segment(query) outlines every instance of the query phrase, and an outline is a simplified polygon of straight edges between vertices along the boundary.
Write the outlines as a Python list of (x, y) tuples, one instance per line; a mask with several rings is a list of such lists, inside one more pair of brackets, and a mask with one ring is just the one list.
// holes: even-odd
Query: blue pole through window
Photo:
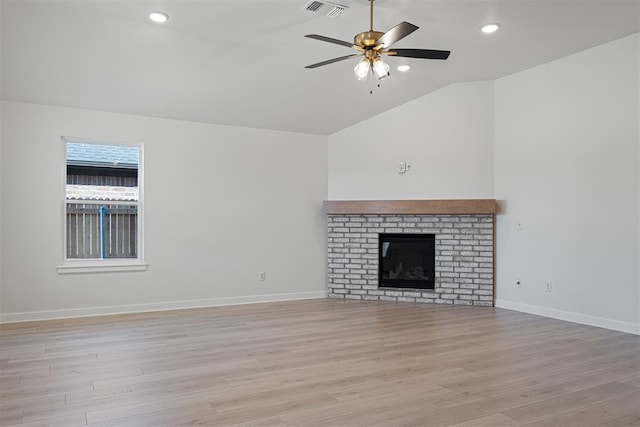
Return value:
[(105, 216), (106, 212), (106, 207), (101, 205), (99, 209), (100, 219), (100, 258), (105, 260), (106, 256), (106, 240), (105, 236), (106, 232)]

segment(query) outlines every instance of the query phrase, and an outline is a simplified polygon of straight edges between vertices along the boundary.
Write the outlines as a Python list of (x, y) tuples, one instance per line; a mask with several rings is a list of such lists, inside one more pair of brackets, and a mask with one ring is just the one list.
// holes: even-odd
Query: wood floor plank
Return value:
[(453, 425), (450, 427), (485, 427), (489, 426), (494, 427), (518, 427), (520, 424), (514, 420), (502, 414), (495, 414), (487, 416), (478, 418), (465, 422)]
[[(329, 411), (338, 400), (326, 394), (318, 394), (286, 397), (284, 396), (280, 397), (276, 394), (269, 400), (256, 401), (252, 399), (247, 399), (245, 403), (240, 403), (236, 406), (232, 408), (223, 410), (217, 410), (215, 414), (211, 414), (198, 420), (205, 425), (216, 425), (224, 426), (249, 423), (253, 422), (258, 423), (266, 419), (273, 418), (273, 414), (280, 414), (280, 415), (314, 409), (322, 411)], [(215, 403), (211, 406), (217, 408)], [(278, 417), (279, 422), (283, 421)]]
[(86, 418), (84, 413), (76, 413), (74, 414), (68, 414), (64, 416), (58, 417), (51, 416), (46, 419), (12, 424), (2, 424), (3, 426), (10, 427), (14, 427), (18, 426), (23, 427), (77, 427), (86, 425)]
[(592, 405), (588, 407), (568, 412), (564, 414), (537, 422), (524, 424), (529, 427), (553, 427), (557, 426), (576, 427), (585, 427), (596, 426), (608, 423), (633, 414), (637, 412), (640, 405), (640, 390), (613, 398), (609, 400)]
[(613, 382), (585, 389), (577, 392), (573, 392), (558, 396), (539, 402), (528, 404), (520, 407), (505, 411), (504, 414), (513, 419), (523, 423), (530, 423), (537, 421), (555, 417), (578, 409), (587, 408), (594, 404), (609, 400), (615, 397), (624, 395), (638, 390), (637, 388), (621, 383)]
[(625, 427), (636, 426), (634, 427), (640, 426), (640, 411), (634, 413), (599, 425), (599, 427)]
[(279, 417), (270, 417), (267, 418), (236, 424), (231, 425), (230, 427), (288, 427)]
[(139, 427), (150, 426), (171, 425), (175, 426), (180, 425), (187, 425), (185, 420), (193, 421), (198, 423), (214, 412), (210, 405), (203, 403), (197, 403), (163, 409), (160, 407), (152, 408), (138, 412), (134, 412), (127, 415), (108, 417), (98, 421), (92, 421), (87, 413), (87, 419), (90, 426), (97, 427)]
[(287, 425), (298, 426), (326, 426), (395, 425), (388, 422), (388, 418), (397, 419), (401, 413), (416, 411), (422, 414), (433, 410), (433, 406), (419, 395), (408, 396), (401, 393), (388, 393), (369, 400), (365, 399), (361, 400), (342, 401), (324, 408), (315, 408), (280, 414), (278, 415)]
[(620, 381), (634, 386), (640, 388), (640, 370), (637, 370), (637, 371), (626, 376), (624, 379), (620, 380)]
[(166, 426), (211, 425), (264, 426), (487, 426), (619, 426), (640, 424), (640, 340), (638, 336), (489, 307), (468, 307), (320, 299), (308, 300), (0, 325), (0, 426), (84, 425), (103, 426)]

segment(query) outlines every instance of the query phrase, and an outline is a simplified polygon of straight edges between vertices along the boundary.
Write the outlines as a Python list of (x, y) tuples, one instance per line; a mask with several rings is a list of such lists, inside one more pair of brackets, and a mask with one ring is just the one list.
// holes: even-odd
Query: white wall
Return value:
[[(492, 149), (493, 127), (493, 82), (476, 82), (451, 85), (334, 134), (329, 137), (329, 198), (334, 200), (349, 199), (388, 199), (491, 198), (493, 194), (493, 156)], [(399, 161), (408, 161), (412, 166), (412, 171), (403, 175), (398, 174)]]
[[(555, 317), (640, 333), (639, 273), (640, 255), (639, 106), (639, 35), (637, 34), (539, 67), (497, 80), (495, 84), (495, 197), (503, 201), (504, 209), (497, 222), (497, 305)], [(544, 292), (545, 281), (552, 281), (552, 293)], [(515, 286), (516, 278), (524, 281), (522, 289)], [(522, 222), (522, 230), (516, 230), (517, 221)]]
[(2, 222), (3, 213), (2, 205), (2, 201), (4, 200), (2, 167), (3, 161), (3, 131), (2, 133), (3, 125), (3, 104), (4, 103), (0, 102), (0, 306), (1, 304), (1, 297), (3, 285), (3, 266), (4, 262), (2, 254), (2, 243), (4, 240)]
[[(327, 138), (320, 136), (203, 124), (28, 104), (2, 102), (1, 207), (2, 265), (0, 293), (2, 320), (6, 321), (152, 309), (321, 296), (326, 295), (326, 220), (321, 210), (321, 202), (327, 195)], [(63, 165), (60, 139), (62, 135), (103, 140), (143, 142), (145, 152), (145, 257), (149, 267), (147, 272), (67, 275), (57, 275), (56, 268), (61, 262)], [(258, 270), (267, 271), (267, 282), (258, 282)]]

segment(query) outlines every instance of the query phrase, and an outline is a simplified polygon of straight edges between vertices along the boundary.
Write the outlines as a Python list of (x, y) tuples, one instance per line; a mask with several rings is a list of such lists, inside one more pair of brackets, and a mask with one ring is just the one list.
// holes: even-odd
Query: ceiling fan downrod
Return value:
[(374, 0), (369, 0), (370, 6), (370, 29), (368, 32), (364, 32), (357, 34), (354, 38), (354, 45), (360, 48), (366, 49), (373, 48), (377, 45), (377, 41), (385, 34), (382, 32), (374, 31), (373, 27), (374, 19)]
[(373, 32), (373, 16), (374, 10), (373, 1), (375, 0), (370, 0), (370, 31)]

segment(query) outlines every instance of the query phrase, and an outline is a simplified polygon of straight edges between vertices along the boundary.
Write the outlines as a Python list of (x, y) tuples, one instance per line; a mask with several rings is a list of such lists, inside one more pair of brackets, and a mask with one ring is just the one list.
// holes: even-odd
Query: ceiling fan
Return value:
[(358, 53), (335, 58), (306, 66), (305, 68), (311, 69), (360, 56), (364, 57), (355, 66), (354, 71), (359, 80), (363, 80), (372, 72), (379, 80), (389, 76), (389, 66), (382, 59), (383, 55), (400, 57), (446, 60), (451, 51), (422, 49), (389, 49), (390, 46), (416, 31), (419, 27), (407, 22), (402, 22), (385, 33), (373, 30), (373, 0), (369, 0), (370, 4), (370, 30), (355, 35), (353, 43), (315, 34), (304, 35), (306, 37), (355, 49)]

